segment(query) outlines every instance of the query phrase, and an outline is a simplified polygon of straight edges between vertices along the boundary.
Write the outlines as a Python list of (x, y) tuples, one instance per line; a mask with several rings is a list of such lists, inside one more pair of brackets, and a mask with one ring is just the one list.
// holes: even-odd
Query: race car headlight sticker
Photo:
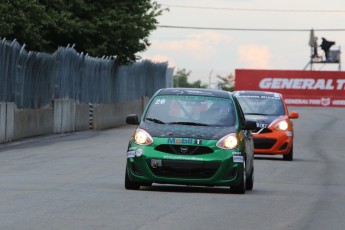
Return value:
[(134, 137), (134, 141), (136, 144), (143, 145), (148, 145), (153, 143), (153, 139), (152, 138), (145, 130), (141, 129), (137, 129), (135, 132)]
[(286, 120), (279, 122), (275, 127), (275, 129), (284, 131), (288, 129), (288, 124)]
[(238, 140), (236, 134), (234, 133), (230, 133), (232, 134), (229, 134), (220, 139), (217, 143), (216, 146), (223, 149), (231, 149), (235, 148), (238, 144)]

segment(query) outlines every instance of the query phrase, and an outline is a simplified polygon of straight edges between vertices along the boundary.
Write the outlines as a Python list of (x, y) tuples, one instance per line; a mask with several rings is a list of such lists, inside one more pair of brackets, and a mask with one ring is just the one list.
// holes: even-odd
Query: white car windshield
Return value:
[(251, 95), (240, 95), (242, 96), (237, 96), (237, 98), (239, 102), (244, 113), (245, 114), (270, 115), (279, 116), (287, 114), (283, 105), (282, 99), (279, 97), (256, 96)]

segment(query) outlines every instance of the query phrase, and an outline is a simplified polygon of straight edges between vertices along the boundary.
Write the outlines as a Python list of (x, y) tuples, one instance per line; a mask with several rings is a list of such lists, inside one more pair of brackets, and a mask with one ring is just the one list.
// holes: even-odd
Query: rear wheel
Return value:
[(139, 190), (140, 188), (140, 183), (134, 182), (130, 180), (128, 174), (127, 168), (126, 166), (125, 179), (125, 188), (128, 190)]
[(243, 174), (239, 184), (235, 186), (231, 186), (230, 189), (231, 193), (238, 194), (244, 194), (246, 190), (246, 165), (244, 161), (243, 163)]
[(287, 161), (292, 161), (293, 159), (293, 146), (292, 144), (290, 152), (288, 154), (284, 155), (283, 154), (283, 159)]

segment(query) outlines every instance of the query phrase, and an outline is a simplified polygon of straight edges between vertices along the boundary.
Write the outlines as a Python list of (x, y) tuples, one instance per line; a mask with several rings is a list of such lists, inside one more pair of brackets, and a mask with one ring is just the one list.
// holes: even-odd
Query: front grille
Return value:
[(276, 139), (262, 138), (254, 138), (254, 148), (257, 149), (268, 149), (272, 148), (275, 143), (276, 143)]
[(162, 160), (162, 164), (157, 167), (153, 168), (151, 165), (151, 160), (147, 160), (147, 164), (155, 176), (174, 178), (198, 179), (204, 179), (211, 178), (216, 172), (220, 166), (220, 162), (204, 162), (194, 161), (172, 160)]
[(173, 145), (163, 144), (156, 147), (155, 150), (162, 152), (171, 154), (188, 155), (209, 154), (214, 152), (211, 148), (204, 146), (191, 146), (177, 145)]

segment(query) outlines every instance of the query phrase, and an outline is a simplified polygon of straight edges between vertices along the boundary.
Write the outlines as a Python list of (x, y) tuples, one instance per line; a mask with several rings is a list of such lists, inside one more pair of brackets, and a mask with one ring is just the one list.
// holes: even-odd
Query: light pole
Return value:
[(212, 68), (209, 74), (209, 83), (208, 88), (211, 88), (211, 77), (213, 70)]

